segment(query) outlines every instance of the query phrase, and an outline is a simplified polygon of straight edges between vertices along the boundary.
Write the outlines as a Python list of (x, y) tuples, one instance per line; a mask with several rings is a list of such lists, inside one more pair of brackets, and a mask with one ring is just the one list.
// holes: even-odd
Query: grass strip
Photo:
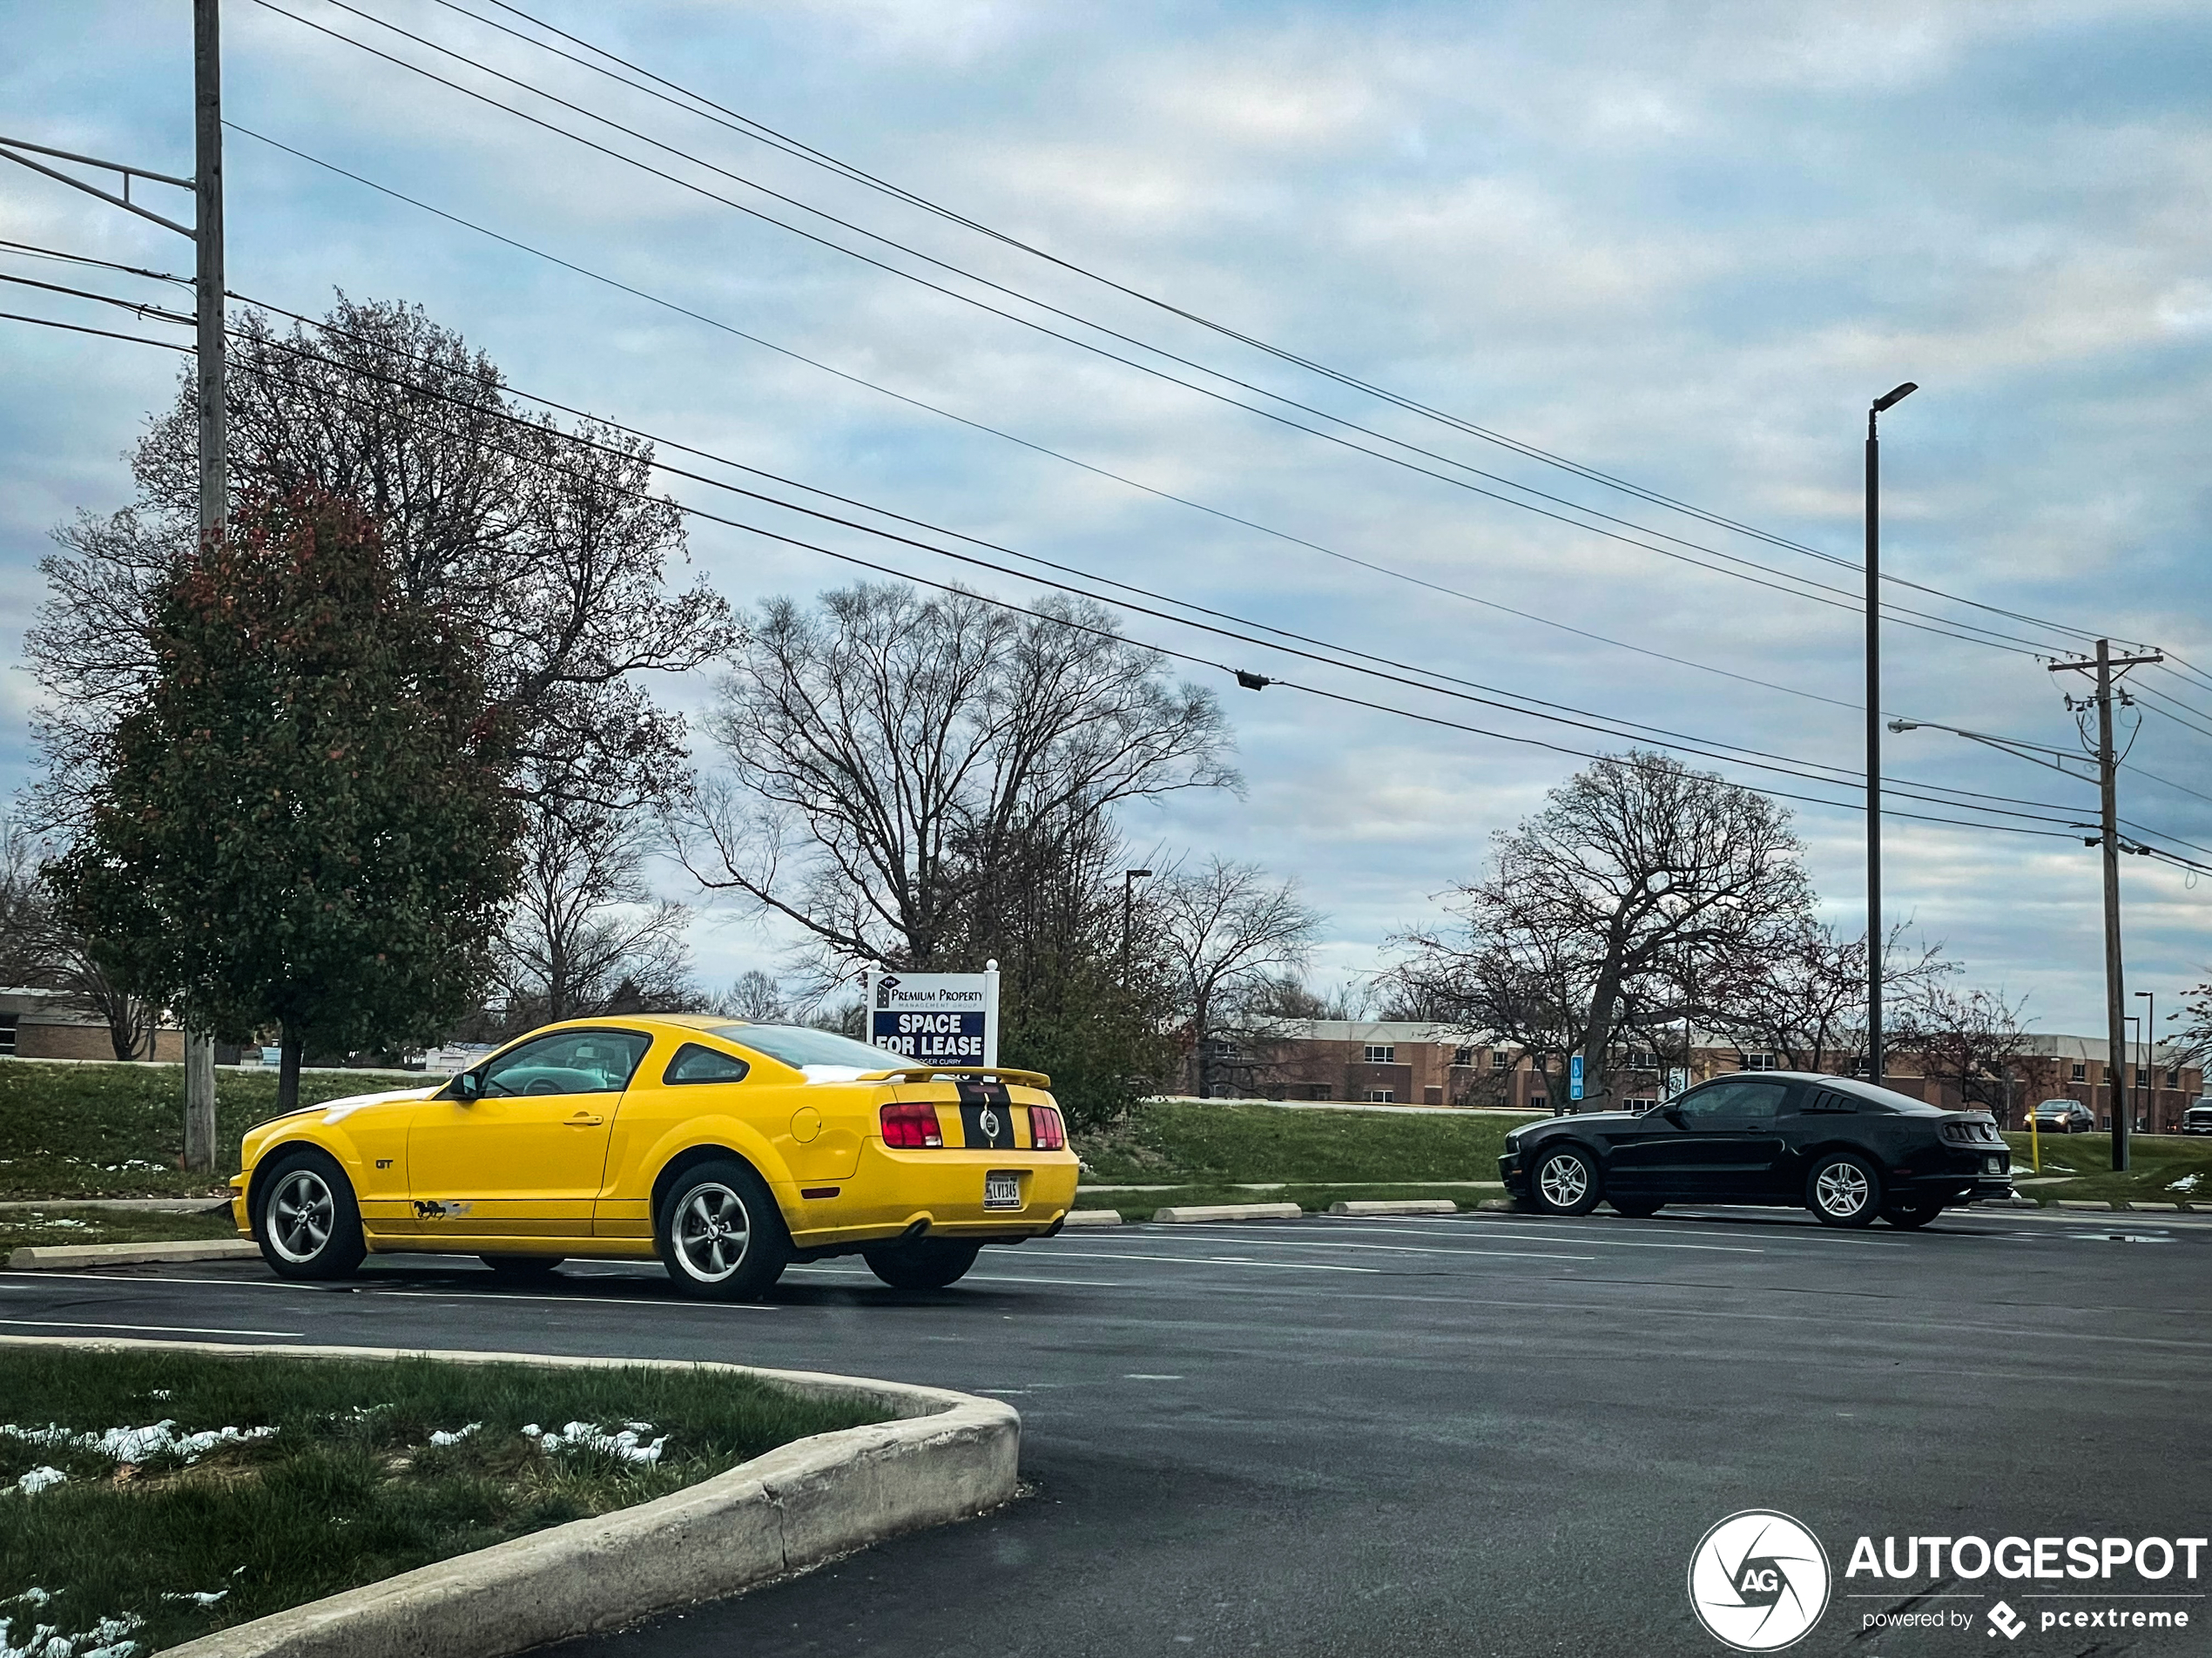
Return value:
[(17, 1248), (164, 1241), (235, 1240), (239, 1234), (227, 1210), (219, 1214), (163, 1211), (121, 1211), (57, 1204), (33, 1210), (0, 1211), (0, 1264)]
[[(885, 1419), (868, 1405), (806, 1399), (748, 1378), (692, 1370), (468, 1365), (428, 1359), (354, 1360), (0, 1348), (0, 1650), (22, 1649), (40, 1624), (86, 1653), (119, 1631), (145, 1652), (550, 1527), (648, 1500), (699, 1481), (795, 1439)], [(101, 1450), (51, 1434), (51, 1426), (92, 1436), (163, 1423), (169, 1433)], [(226, 1429), (240, 1434), (193, 1453), (166, 1441)], [(546, 1444), (573, 1424), (588, 1425), (601, 1439)]]
[(2031, 1164), (2030, 1136), (2007, 1133), (2005, 1137), (2013, 1150), (2013, 1173), (2017, 1190), (2047, 1206), (2063, 1199), (2115, 1202), (2212, 1203), (2212, 1137), (2135, 1135), (2130, 1140), (2130, 1169), (2123, 1173), (2112, 1170), (2109, 1134), (2039, 1135), (2042, 1177), (2063, 1177), (2058, 1184), (2018, 1184), (2038, 1177)]
[[(277, 1080), (274, 1071), (220, 1069), (217, 1075), (217, 1171), (214, 1177), (182, 1171), (183, 1068), (177, 1064), (68, 1062), (0, 1060), (0, 1198), (223, 1196), (223, 1181), (239, 1168), (239, 1142), (246, 1129), (274, 1112)], [(303, 1072), (300, 1084), (302, 1104), (436, 1081), (420, 1073), (333, 1072)]]

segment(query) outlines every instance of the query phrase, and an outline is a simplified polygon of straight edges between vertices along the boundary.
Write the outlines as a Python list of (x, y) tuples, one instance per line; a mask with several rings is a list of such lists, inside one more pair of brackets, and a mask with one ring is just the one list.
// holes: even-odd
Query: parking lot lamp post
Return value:
[(1878, 1088), (1885, 1071), (1882, 1013), (1883, 978), (1881, 903), (1879, 595), (1879, 475), (1878, 416), (1919, 388), (1907, 381), (1873, 401), (1869, 409), (1865, 455), (1865, 711), (1867, 939), (1869, 947), (1867, 1021), (1869, 1080)]
[[(2138, 1095), (2144, 1100), (2147, 1109), (2147, 1131), (2155, 1132), (2159, 1101), (2155, 1062), (2155, 992), (2137, 991), (2134, 995), (2147, 1001), (2147, 1010), (2140, 1027), (2141, 1055), (2138, 1068)], [(2150, 1073), (2146, 1091), (2146, 1072)]]

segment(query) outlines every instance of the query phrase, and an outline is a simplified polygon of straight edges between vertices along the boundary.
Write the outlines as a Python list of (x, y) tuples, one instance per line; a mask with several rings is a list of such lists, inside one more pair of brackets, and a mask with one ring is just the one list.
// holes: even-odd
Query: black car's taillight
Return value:
[(944, 1143), (934, 1104), (925, 1102), (894, 1102), (883, 1105), (880, 1109), (882, 1138), (886, 1146), (901, 1149), (941, 1148)]

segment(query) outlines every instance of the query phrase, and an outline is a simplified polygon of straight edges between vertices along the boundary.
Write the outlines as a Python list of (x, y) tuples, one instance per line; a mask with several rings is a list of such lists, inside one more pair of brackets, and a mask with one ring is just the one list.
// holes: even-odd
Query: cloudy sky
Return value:
[[(1829, 775), (1860, 765), (1859, 466), (1868, 400), (1908, 377), (1924, 388), (1885, 419), (1885, 568), (1940, 592), (1891, 591), (1886, 711), (2060, 746), (2077, 741), (2047, 660), (2096, 636), (2155, 644), (2212, 674), (2206, 447), (2212, 383), (2212, 13), (2198, 3), (1234, 5), (908, 0), (521, 5), (750, 119), (1081, 267), (1643, 492), (1634, 495), (1313, 374), (556, 58), (462, 12), (540, 33), (488, 0), (226, 0), (226, 113), (242, 127), (667, 303), (637, 297), (235, 132), (226, 157), (233, 289), (311, 313), (333, 294), (415, 300), (496, 358), (519, 388), (1007, 546), (1461, 682), (1588, 712), (1595, 733), (1132, 617), (1147, 641), (1406, 711), (1374, 711), (1194, 668), (1233, 716), (1248, 790), (1131, 813), (1137, 845), (1250, 857), (1298, 880), (1330, 919), (1317, 977), (1359, 974), (1578, 763), (1571, 755), (1406, 718), (1405, 711), (1587, 751), (1625, 747), (1630, 721), (1734, 751), (1728, 775), (1839, 804), (1794, 804), (1826, 906), (1839, 923), (1863, 924), (1863, 821), (1854, 791), (1750, 765)], [(1956, 792), (1887, 828), (1891, 903), (2049, 1028), (2101, 1028), (2098, 863), (2067, 826), (2094, 813), (2087, 785), (1926, 730), (1888, 739), (1896, 778)], [(171, 353), (0, 321), (0, 636), (15, 650), (53, 523), (126, 499), (123, 453), (177, 373)], [(189, 11), (183, 0), (7, 0), (0, 95), (13, 135), (181, 174), (191, 171)], [(2155, 845), (2212, 861), (2212, 677), (2148, 671), (2121, 808)], [(2132, 986), (2175, 996), (2212, 968), (2212, 878), (2133, 858), (2124, 868)], [(0, 180), (0, 237), (188, 271), (182, 239), (12, 167)], [(738, 603), (847, 580), (818, 555), (695, 522), (692, 556)], [(775, 961), (776, 940), (745, 917), (711, 913), (696, 940), (712, 977)], [(367, 42), (674, 176), (662, 179), (347, 45), (295, 18)], [(26, 776), (33, 686), (16, 671), (0, 704), (0, 786)], [(379, 17), (634, 130), (631, 138), (380, 27)], [(0, 308), (112, 327), (118, 313), (16, 286)], [(846, 534), (837, 543), (935, 578), (956, 567)], [(890, 272), (712, 199), (718, 195), (864, 253)], [(51, 262), (0, 253), (0, 273), (52, 279)], [(1021, 580), (968, 575), (990, 592), (1032, 597)]]

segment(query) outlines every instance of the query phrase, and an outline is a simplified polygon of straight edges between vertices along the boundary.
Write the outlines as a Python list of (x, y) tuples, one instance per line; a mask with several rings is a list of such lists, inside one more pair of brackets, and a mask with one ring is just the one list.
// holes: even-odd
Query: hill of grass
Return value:
[[(182, 1171), (184, 1076), (178, 1064), (72, 1062), (10, 1060), (0, 1062), (0, 1197), (179, 1196), (227, 1194), (223, 1181), (239, 1168), (239, 1143), (246, 1129), (273, 1114), (277, 1080), (274, 1071), (222, 1068), (217, 1074), (218, 1146), (216, 1177)], [(303, 1104), (428, 1082), (420, 1073), (303, 1072), (300, 1086)]]

